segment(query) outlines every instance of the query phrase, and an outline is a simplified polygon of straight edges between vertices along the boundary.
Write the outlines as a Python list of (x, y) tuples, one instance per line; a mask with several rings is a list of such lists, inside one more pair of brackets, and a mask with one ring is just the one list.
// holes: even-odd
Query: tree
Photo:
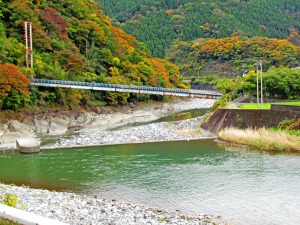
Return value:
[(12, 89), (26, 95), (29, 95), (28, 87), (29, 85), (29, 80), (15, 65), (9, 64), (0, 64), (0, 99), (4, 98), (10, 93)]
[(242, 78), (238, 78), (234, 79), (223, 78), (218, 82), (217, 87), (222, 93), (224, 95), (229, 95), (231, 98), (232, 99), (237, 96), (238, 91), (242, 89), (243, 85), (243, 81)]
[[(300, 69), (293, 69), (282, 67), (277, 68), (272, 66), (267, 72), (263, 74), (264, 80), (264, 95), (269, 98), (288, 99), (294, 99), (299, 98), (300, 94), (300, 83), (299, 79), (300, 75)], [(244, 81), (243, 90), (251, 96), (256, 96), (256, 75), (255, 71), (251, 71), (245, 76)]]
[(29, 98), (29, 90), (28, 92), (29, 79), (24, 76), (19, 70), (17, 67), (11, 64), (0, 64), (0, 106), (3, 105), (5, 109), (12, 109), (14, 110), (24, 106), (27, 101)]
[(11, 89), (11, 90), (6, 98), (4, 99), (3, 104), (3, 108), (7, 110), (17, 110), (23, 108), (25, 105), (30, 103), (30, 97), (27, 95), (21, 92), (14, 89)]

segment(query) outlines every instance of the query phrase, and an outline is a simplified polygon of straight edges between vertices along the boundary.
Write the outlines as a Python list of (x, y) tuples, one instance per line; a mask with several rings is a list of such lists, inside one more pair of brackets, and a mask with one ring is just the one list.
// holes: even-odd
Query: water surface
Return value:
[(55, 190), (62, 190), (99, 195), (105, 198), (118, 199), (171, 210), (180, 210), (186, 213), (195, 214), (205, 214), (221, 215), (228, 220), (236, 224), (275, 225), (300, 224), (300, 155), (260, 153), (234, 150), (230, 151), (211, 141), (193, 141), (189, 142), (179, 142), (109, 146), (63, 150), (50, 150), (34, 155), (21, 155), (17, 153), (0, 153), (0, 160), (1, 169), (0, 182), (23, 184)]

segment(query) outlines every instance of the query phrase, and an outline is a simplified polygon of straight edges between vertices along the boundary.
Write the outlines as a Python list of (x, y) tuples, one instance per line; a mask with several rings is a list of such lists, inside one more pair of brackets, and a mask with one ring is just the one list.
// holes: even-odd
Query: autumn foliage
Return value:
[[(30, 98), (22, 98), (30, 94), (27, 89), (28, 80), (18, 69), (26, 71), (24, 67), (24, 58), (25, 52), (24, 43), (24, 23), (25, 19), (33, 24), (34, 67), (32, 72), (36, 78), (93, 82), (139, 85), (157, 85), (167, 87), (183, 87), (179, 72), (175, 65), (159, 59), (153, 59), (149, 56), (148, 51), (142, 43), (138, 42), (136, 38), (113, 26), (109, 18), (102, 14), (98, 4), (94, 1), (81, 0), (32, 1), (12, 0), (0, 4), (0, 52), (1, 74), (0, 83), (1, 97), (7, 99), (2, 103), (2, 108), (15, 110), (26, 105), (29, 100), (31, 104), (65, 104), (70, 106), (100, 101), (109, 104), (122, 104), (137, 99), (135, 94), (103, 93), (89, 91), (78, 91), (63, 89), (50, 89), (40, 88), (37, 92), (35, 88)], [(5, 64), (13, 62), (16, 66)], [(1, 15), (5, 10), (5, 19)]]
[(45, 12), (45, 18), (46, 20), (54, 25), (59, 35), (63, 38), (67, 38), (67, 30), (66, 32), (67, 25), (66, 21), (63, 18), (63, 17), (58, 14), (56, 9), (51, 7), (47, 7), (49, 8), (46, 8), (44, 14)]
[(28, 95), (29, 93), (28, 89), (29, 83), (29, 79), (23, 74), (20, 71), (15, 65), (9, 64), (0, 64), (0, 100), (2, 97), (2, 99), (6, 97), (11, 91), (11, 90), (15, 90)]
[(287, 40), (279, 39), (275, 39), (263, 37), (256, 37), (248, 39), (243, 39), (237, 36), (233, 36), (233, 37), (217, 39), (209, 39), (207, 40), (203, 39), (198, 40), (199, 45), (195, 45), (195, 51), (201, 58), (206, 59), (230, 60), (248, 58), (250, 57), (255, 58), (265, 58), (271, 61), (270, 63), (273, 65), (283, 65), (287, 66), (290, 65), (297, 64), (297, 60), (300, 56), (300, 47), (296, 46)]

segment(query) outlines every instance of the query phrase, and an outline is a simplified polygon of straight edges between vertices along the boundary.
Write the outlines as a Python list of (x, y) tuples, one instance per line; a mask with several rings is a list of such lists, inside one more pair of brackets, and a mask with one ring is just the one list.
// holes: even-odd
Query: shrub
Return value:
[(20, 201), (20, 200), (15, 194), (7, 193), (3, 195), (2, 196), (2, 203), (5, 205), (12, 207), (16, 207)]
[(277, 127), (278, 129), (289, 130), (300, 130), (300, 118), (296, 118), (298, 119), (292, 119), (290, 120), (286, 119), (279, 123)]

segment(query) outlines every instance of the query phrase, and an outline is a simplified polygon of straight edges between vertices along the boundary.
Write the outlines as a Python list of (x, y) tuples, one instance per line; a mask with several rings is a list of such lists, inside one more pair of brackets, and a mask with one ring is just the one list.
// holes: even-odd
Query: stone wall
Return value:
[(207, 129), (213, 132), (217, 132), (222, 129), (226, 127), (249, 128), (256, 128), (267, 127), (265, 128), (275, 127), (282, 121), (286, 119), (291, 119), (300, 118), (300, 107), (296, 106), (285, 106), (279, 105), (273, 106), (273, 104), (271, 110), (255, 110), (233, 109), (219, 109), (213, 113), (211, 117), (202, 126), (202, 128)]

